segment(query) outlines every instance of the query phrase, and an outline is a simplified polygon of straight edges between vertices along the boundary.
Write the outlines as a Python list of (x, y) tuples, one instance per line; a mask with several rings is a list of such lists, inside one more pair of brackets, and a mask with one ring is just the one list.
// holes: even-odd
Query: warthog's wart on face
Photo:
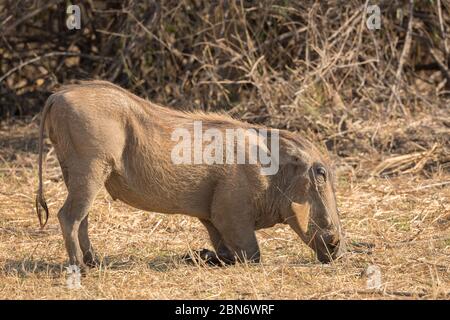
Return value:
[(283, 130), (273, 130), (233, 119), (223, 114), (195, 112), (185, 113), (156, 105), (110, 83), (101, 81), (90, 81), (64, 87), (49, 97), (43, 111), (40, 129), (39, 158), (39, 185), (36, 206), (41, 227), (47, 222), (48, 210), (43, 194), (42, 159), (44, 129), (54, 146), (68, 192), (67, 198), (58, 215), (70, 263), (83, 269), (96, 264), (96, 256), (88, 236), (88, 213), (99, 190), (104, 186), (114, 200), (120, 200), (129, 205), (142, 210), (170, 214), (185, 214), (199, 219), (208, 232), (215, 252), (201, 250), (201, 256), (210, 262), (233, 263), (245, 260), (256, 262), (260, 261), (260, 253), (255, 230), (270, 227), (278, 223), (288, 223), (315, 252), (320, 261), (327, 262), (339, 256), (345, 250), (336, 206), (332, 171), (326, 158), (309, 142), (299, 135)]

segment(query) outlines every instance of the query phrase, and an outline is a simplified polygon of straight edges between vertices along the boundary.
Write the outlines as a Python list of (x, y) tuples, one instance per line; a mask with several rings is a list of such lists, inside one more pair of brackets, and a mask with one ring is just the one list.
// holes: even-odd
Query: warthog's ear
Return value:
[(302, 233), (305, 234), (307, 233), (308, 229), (310, 214), (310, 207), (309, 203), (302, 204), (294, 202), (291, 203), (291, 208), (295, 215), (299, 226)]

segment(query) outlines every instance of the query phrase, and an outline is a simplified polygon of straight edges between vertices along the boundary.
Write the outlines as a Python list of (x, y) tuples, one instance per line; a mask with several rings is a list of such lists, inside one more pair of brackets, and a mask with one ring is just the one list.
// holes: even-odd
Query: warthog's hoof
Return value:
[(85, 254), (83, 258), (83, 261), (86, 266), (90, 268), (95, 268), (99, 266), (100, 264), (100, 262), (98, 258), (93, 253), (89, 252), (90, 253)]
[(182, 260), (189, 263), (203, 263), (212, 266), (223, 266), (227, 265), (232, 264), (236, 261), (231, 261), (230, 259), (223, 257), (219, 256), (213, 251), (206, 249), (201, 249), (203, 250), (198, 250), (191, 252), (193, 253), (188, 253), (183, 256), (182, 255)]

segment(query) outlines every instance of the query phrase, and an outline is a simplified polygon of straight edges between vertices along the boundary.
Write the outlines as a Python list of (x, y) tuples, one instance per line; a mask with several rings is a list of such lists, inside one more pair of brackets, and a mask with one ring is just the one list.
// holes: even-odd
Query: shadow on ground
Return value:
[[(181, 266), (191, 266), (195, 264), (211, 266), (203, 262), (193, 262), (189, 254), (181, 254), (177, 255), (165, 255), (156, 257), (147, 262), (137, 256), (106, 256), (101, 259), (101, 266), (106, 269), (113, 270), (126, 270), (143, 263), (147, 264), (148, 268), (154, 271), (163, 272), (167, 272), (171, 270), (179, 268)], [(40, 275), (46, 275), (55, 278), (66, 272), (67, 262), (59, 263), (54, 263), (33, 259), (27, 259), (15, 260), (11, 259), (6, 261), (4, 265), (0, 266), (0, 275), (24, 278), (30, 276), (30, 274)]]
[(118, 255), (112, 256), (106, 256), (101, 259), (101, 264), (111, 270), (119, 270), (130, 269), (134, 266), (145, 263), (150, 270), (161, 272), (167, 272), (171, 270), (176, 269), (182, 266), (189, 266), (198, 265), (208, 267), (223, 267), (220, 265), (211, 264), (203, 260), (199, 260), (199, 256), (195, 256), (195, 252), (189, 252), (182, 254), (164, 254), (156, 256), (149, 261), (147, 261), (137, 256), (122, 256)]
[(51, 277), (59, 277), (65, 270), (64, 264), (58, 263), (51, 263), (44, 261), (40, 260), (28, 259), (22, 260), (7, 260), (3, 266), (0, 266), (0, 274), (7, 276), (14, 276), (22, 278), (28, 277), (31, 274), (43, 274), (47, 275)]

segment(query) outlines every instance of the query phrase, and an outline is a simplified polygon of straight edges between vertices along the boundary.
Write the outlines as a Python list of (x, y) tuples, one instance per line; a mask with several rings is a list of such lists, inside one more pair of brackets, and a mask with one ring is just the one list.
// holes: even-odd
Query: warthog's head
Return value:
[(336, 204), (334, 185), (334, 176), (328, 161), (316, 148), (309, 143), (298, 138), (285, 140), (280, 149), (281, 177), (280, 184), (284, 186), (283, 191), (284, 195), (283, 200), (289, 202), (283, 206), (282, 217), (301, 238), (304, 242), (314, 250), (320, 262), (327, 263), (343, 254), (345, 250), (345, 246)]

